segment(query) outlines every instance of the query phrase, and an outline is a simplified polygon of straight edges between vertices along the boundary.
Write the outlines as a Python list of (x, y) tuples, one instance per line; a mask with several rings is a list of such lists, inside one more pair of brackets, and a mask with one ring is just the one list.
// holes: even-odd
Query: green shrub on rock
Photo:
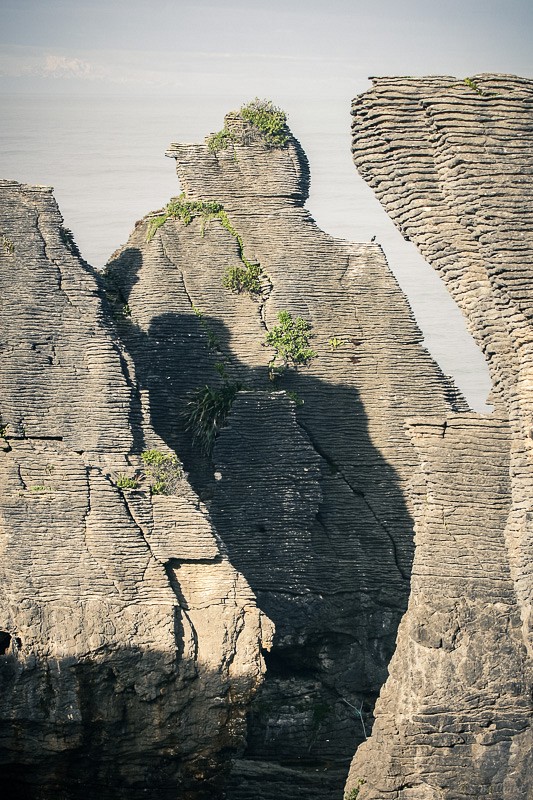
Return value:
[(241, 107), (239, 114), (244, 119), (248, 121), (261, 132), (266, 144), (270, 147), (275, 148), (280, 148), (285, 146), (288, 140), (288, 132), (286, 122), (286, 116), (282, 109), (275, 106), (271, 100), (262, 100), (256, 97), (255, 100)]
[[(289, 139), (289, 134), (285, 112), (270, 100), (255, 98), (254, 100), (242, 106), (235, 116), (239, 117), (250, 124), (260, 136), (269, 148), (284, 148)], [(244, 130), (240, 133), (231, 131), (225, 125), (223, 129), (209, 136), (206, 142), (209, 150), (214, 153), (226, 149), (232, 143), (246, 144), (249, 140)]]
[[(277, 316), (279, 324), (271, 328), (266, 336), (265, 343), (275, 348), (276, 353), (269, 365), (271, 377), (282, 372), (288, 365), (307, 365), (311, 359), (318, 355), (309, 345), (309, 341), (311, 334), (311, 325), (299, 316), (294, 319), (288, 311), (281, 311)], [(280, 364), (275, 363), (279, 360)]]
[(245, 266), (233, 266), (227, 269), (223, 277), (223, 286), (228, 289), (236, 293), (241, 293), (245, 292), (251, 295), (256, 295), (260, 293), (261, 289), (260, 279), (261, 269), (259, 265), (254, 264), (250, 264)]
[(151, 490), (152, 494), (162, 494), (169, 495), (174, 493), (177, 487), (179, 481), (183, 476), (183, 469), (181, 463), (175, 454), (162, 452), (156, 449), (152, 449), (143, 452), (141, 456), (146, 474), (150, 481)]

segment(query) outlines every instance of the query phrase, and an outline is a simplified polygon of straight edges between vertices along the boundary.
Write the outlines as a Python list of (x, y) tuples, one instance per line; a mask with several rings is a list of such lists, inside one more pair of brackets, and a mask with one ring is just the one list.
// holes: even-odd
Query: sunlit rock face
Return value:
[[(284, 145), (273, 147), (237, 113), (226, 116), (226, 146), (174, 144), (169, 147), (185, 195), (139, 223), (127, 243), (107, 265), (107, 285), (130, 316), (119, 322), (120, 339), (137, 374), (143, 405), (158, 436), (181, 457), (195, 490), (207, 507), (225, 553), (253, 590), (260, 608), (276, 626), (264, 684), (248, 714), (247, 745), (233, 766), (226, 797), (238, 800), (304, 796), (308, 798), (341, 797), (353, 749), (371, 732), (373, 703), (385, 679), (399, 622), (407, 604), (412, 557), (412, 504), (408, 488), (418, 461), (404, 423), (410, 416), (466, 410), (465, 403), (422, 346), (420, 331), (378, 245), (337, 241), (319, 229), (305, 209), (310, 174), (303, 150), (287, 129)], [(217, 429), (212, 450), (206, 456), (187, 421), (192, 404), (206, 386), (214, 392), (239, 387), (224, 424)], [(304, 365), (292, 362), (278, 375), (274, 349), (265, 338), (277, 328), (281, 311), (306, 321), (313, 355)], [(259, 280), (254, 293), (226, 289), (227, 268), (253, 265)]]
[(5, 798), (117, 798), (156, 797), (211, 798), (220, 796), (229, 753), (242, 749), (245, 711), (264, 670), (260, 649), (268, 648), (272, 625), (258, 609), (248, 581), (231, 565), (203, 505), (177, 465), (172, 488), (153, 495), (140, 453), (153, 449), (179, 463), (148, 421), (132, 361), (118, 339), (114, 307), (103, 299), (99, 279), (79, 255), (48, 188), (0, 182), (0, 245), (2, 358), (0, 365), (1, 442), (0, 553), (0, 780)]
[(378, 701), (373, 735), (354, 758), (347, 789), (352, 795), (367, 799), (421, 800), (493, 797), (524, 800), (533, 794), (531, 755), (531, 569), (532, 559), (531, 516), (533, 510), (532, 377), (533, 332), (531, 327), (533, 230), (531, 179), (533, 168), (533, 82), (510, 75), (481, 75), (463, 80), (450, 77), (374, 79), (374, 87), (353, 103), (353, 150), (355, 163), (405, 237), (413, 241), (441, 276), (466, 317), (470, 330), (487, 357), (493, 381), (494, 416), (458, 415), (413, 420), (410, 430), (420, 463), (416, 503), (416, 548), (409, 608), (401, 624), (389, 678)]

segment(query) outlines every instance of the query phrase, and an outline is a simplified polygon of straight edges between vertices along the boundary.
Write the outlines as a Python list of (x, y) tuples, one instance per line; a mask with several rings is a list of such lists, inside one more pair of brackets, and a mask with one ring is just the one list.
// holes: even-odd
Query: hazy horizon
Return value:
[(3, 0), (0, 36), (0, 92), (10, 91), (177, 94), (184, 97), (218, 93), (235, 96), (239, 104), (251, 96), (269, 96), (282, 105), (292, 96), (353, 96), (366, 88), (368, 75), (416, 75), (439, 74), (463, 76), (483, 72), (509, 72), (528, 76), (533, 72), (533, 4), (528, 0), (473, 0), (466, 4), (457, 0), (430, 3), (419, 0), (376, 0), (370, 5), (359, 0), (331, 0), (327, 3), (310, 0), (269, 0), (268, 4), (239, 0), (217, 5), (208, 0), (182, 1), (161, 0), (155, 5), (137, 0), (70, 0)]

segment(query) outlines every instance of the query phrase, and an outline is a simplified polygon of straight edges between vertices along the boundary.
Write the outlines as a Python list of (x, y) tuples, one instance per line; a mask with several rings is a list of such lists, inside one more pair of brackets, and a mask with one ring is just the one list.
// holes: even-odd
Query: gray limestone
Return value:
[(531, 322), (531, 257), (533, 250), (533, 211), (530, 188), (533, 169), (533, 82), (510, 75), (480, 75), (463, 81), (453, 78), (375, 78), (373, 89), (353, 101), (353, 150), (355, 163), (405, 237), (413, 241), (441, 276), (466, 317), (471, 331), (487, 358), (493, 382), (494, 416), (464, 415), (414, 421), (410, 429), (420, 463), (416, 505), (416, 547), (409, 609), (401, 624), (389, 678), (378, 701), (373, 736), (356, 754), (346, 789), (364, 800), (459, 800), (484, 797), (523, 800), (532, 796), (531, 733), (531, 526), (533, 471), (531, 432), (531, 356), (533, 341)]
[[(303, 206), (308, 193), (308, 165), (300, 146), (291, 136), (284, 148), (269, 148), (258, 136), (236, 141), (215, 153), (205, 145), (172, 144), (169, 150), (188, 201), (222, 203), (233, 230), (241, 237), (245, 259), (260, 264), (262, 293), (255, 297), (223, 288), (224, 270), (240, 261), (238, 240), (219, 219), (183, 221), (169, 218), (147, 242), (150, 216), (139, 224), (126, 244), (107, 266), (107, 279), (131, 310), (131, 320), (121, 323), (121, 338), (135, 366), (156, 432), (181, 456), (234, 565), (250, 583), (259, 605), (277, 628), (265, 682), (249, 713), (247, 748), (235, 766), (227, 795), (235, 800), (288, 796), (325, 797), (340, 797), (350, 757), (372, 722), (372, 706), (386, 675), (399, 621), (407, 603), (412, 555), (412, 509), (408, 488), (417, 460), (404, 424), (408, 415), (466, 409), (465, 403), (422, 346), (421, 333), (378, 245), (338, 241), (319, 229)], [(243, 385), (209, 459), (194, 446), (183, 416), (192, 393), (200, 386), (221, 387), (220, 363), (230, 381)], [(306, 366), (291, 367), (272, 382), (267, 369), (274, 352), (264, 342), (282, 310), (303, 318), (312, 326), (311, 345), (318, 355)], [(240, 132), (238, 117), (227, 115), (226, 127)], [(265, 764), (274, 778), (270, 789), (264, 785)], [(363, 722), (354, 709), (362, 709)]]
[[(133, 364), (119, 342), (109, 304), (99, 298), (99, 279), (76, 253), (49, 189), (1, 182), (0, 230), (11, 246), (0, 248), (2, 350), (0, 388), (2, 425), (0, 563), (0, 777), (5, 797), (60, 798), (165, 796), (218, 797), (228, 753), (242, 746), (244, 711), (264, 669), (261, 650), (268, 648), (272, 627), (258, 609), (248, 582), (230, 564), (205, 508), (183, 475), (172, 495), (151, 495), (139, 454), (145, 449), (169, 450), (144, 417)], [(140, 475), (139, 489), (119, 489), (121, 475)]]

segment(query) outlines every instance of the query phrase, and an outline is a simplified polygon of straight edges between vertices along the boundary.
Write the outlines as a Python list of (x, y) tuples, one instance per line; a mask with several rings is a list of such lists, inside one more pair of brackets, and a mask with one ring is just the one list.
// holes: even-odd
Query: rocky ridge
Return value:
[(531, 268), (533, 213), (528, 194), (533, 168), (533, 82), (512, 76), (481, 75), (463, 80), (447, 77), (416, 79), (379, 77), (370, 91), (353, 101), (353, 154), (357, 166), (405, 237), (413, 241), (441, 276), (466, 317), (471, 331), (487, 357), (493, 382), (494, 416), (448, 416), (434, 420), (413, 420), (410, 431), (420, 459), (420, 502), (416, 504), (416, 550), (409, 607), (401, 625), (389, 677), (378, 703), (373, 737), (356, 753), (348, 783), (348, 796), (385, 800), (500, 797), (506, 800), (529, 797), (533, 789), (531, 782), (531, 545), (530, 524), (533, 484), (531, 430)]
[(2, 181), (1, 192), (2, 361), (0, 367), (2, 430), (1, 493), (0, 668), (1, 690), (0, 777), (8, 798), (146, 797), (147, 790), (162, 797), (211, 798), (218, 794), (227, 764), (222, 752), (241, 746), (245, 710), (264, 670), (261, 650), (268, 647), (271, 629), (243, 576), (233, 568), (204, 507), (177, 465), (175, 493), (151, 493), (140, 453), (154, 448), (162, 455), (171, 453), (146, 420), (133, 365), (118, 339), (109, 303), (102, 299), (99, 278), (80, 258), (69, 232), (65, 230), (50, 189)]
[[(384, 80), (354, 105), (357, 161), (413, 239), (441, 264), (453, 293), (470, 313), (493, 366), (495, 415), (473, 415), (423, 347), (420, 331), (378, 245), (337, 241), (319, 229), (304, 207), (310, 178), (305, 154), (286, 126), (271, 140), (239, 112), (227, 115), (224, 130), (198, 145), (170, 145), (184, 194), (142, 220), (99, 276), (80, 257), (48, 189), (1, 181), (2, 362), (0, 372), (3, 441), (0, 624), (0, 776), (18, 798), (179, 797), (275, 800), (280, 797), (339, 798), (356, 746), (346, 797), (423, 800), (528, 796), (527, 521), (527, 356), (526, 295), (491, 228), (496, 201), (469, 241), (453, 216), (458, 198), (475, 196), (464, 176), (477, 133), (458, 156), (456, 134), (428, 135), (422, 107), (444, 90), (488, 104), (482, 116), (474, 105), (466, 122), (487, 126), (496, 84), (512, 93), (513, 125), (529, 109), (527, 86), (518, 79), (481, 76), (465, 84), (452, 79)], [(306, 357), (284, 360), (272, 345), (281, 322), (300, 318), (306, 335)], [(501, 168), (500, 193), (527, 174), (527, 125), (509, 161), (526, 169)], [(159, 486), (145, 454), (154, 451), (172, 471)], [(527, 273), (527, 218), (513, 255)], [(452, 174), (457, 197), (442, 204), (441, 176)], [(197, 414), (217, 402), (218, 424)], [(430, 171), (437, 151), (451, 168)], [(192, 410), (212, 427), (194, 430)], [(516, 308), (502, 289), (501, 275), (512, 287)], [(382, 689), (371, 737), (374, 701)]]
[[(107, 265), (108, 279), (132, 313), (119, 332), (148, 399), (152, 425), (165, 442), (179, 453), (234, 564), (249, 581), (262, 611), (274, 622), (276, 632), (263, 687), (250, 709), (246, 750), (236, 762), (226, 796), (238, 800), (252, 798), (340, 796), (352, 750), (371, 728), (373, 703), (386, 676), (398, 624), (407, 601), (412, 554), (412, 523), (408, 487), (417, 459), (404, 425), (407, 416), (467, 406), (421, 345), (421, 334), (378, 245), (337, 241), (319, 229), (304, 207), (310, 177), (305, 154), (287, 129), (285, 146), (272, 148), (236, 114), (226, 116), (227, 146), (213, 150), (209, 143), (169, 147), (184, 194), (139, 224), (127, 243)], [(212, 392), (239, 385), (226, 425), (220, 428), (210, 457), (201, 454), (184, 419), (195, 391), (207, 384)], [(277, 327), (280, 311), (311, 325), (310, 345), (316, 354), (306, 365), (291, 365), (279, 376), (272, 375), (273, 348), (266, 346), (266, 336)], [(260, 272), (256, 292), (232, 292), (223, 285), (228, 268), (251, 264)]]

